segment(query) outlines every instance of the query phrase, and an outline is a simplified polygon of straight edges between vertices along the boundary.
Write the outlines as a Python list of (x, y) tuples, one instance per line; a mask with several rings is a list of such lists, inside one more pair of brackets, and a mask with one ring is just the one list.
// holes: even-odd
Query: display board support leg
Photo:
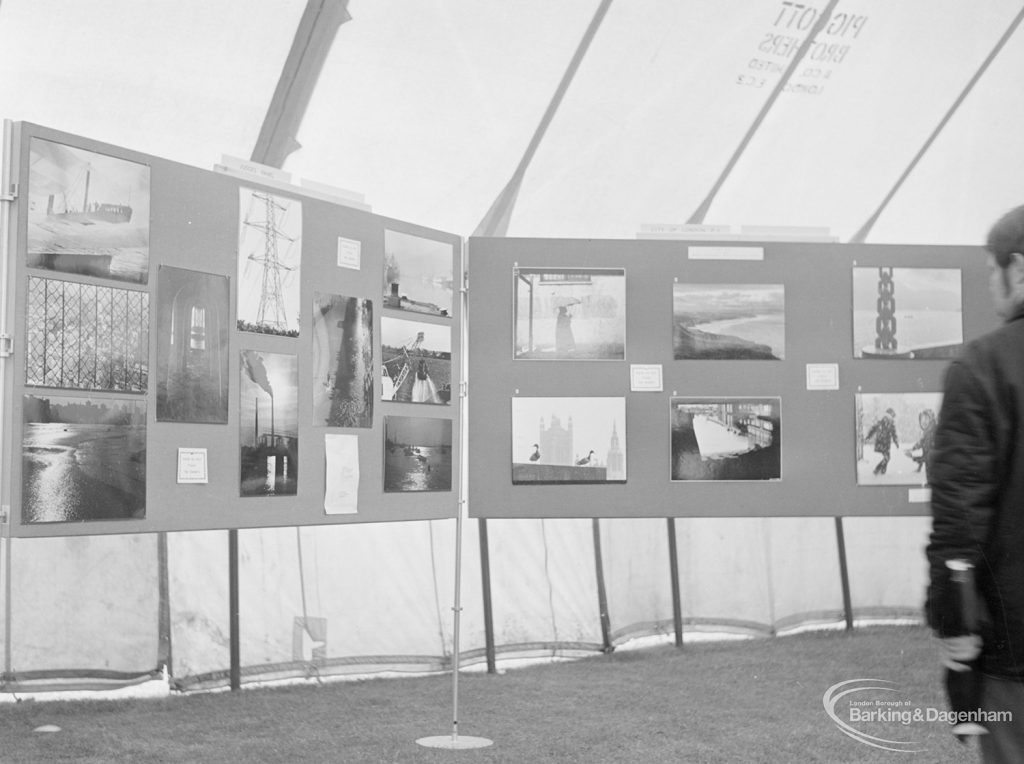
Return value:
[(460, 500), (456, 520), (455, 569), (455, 582), (453, 632), (452, 671), (453, 720), (451, 735), (423, 737), (416, 740), (419, 745), (432, 748), (459, 749), (470, 749), (488, 747), (494, 742), (490, 739), (479, 737), (460, 736), (458, 730), (458, 685), (460, 662), (461, 584), (462, 533), (465, 502)]
[(159, 611), (158, 614), (158, 668), (162, 667), (169, 677), (172, 673), (171, 616), (170, 611), (168, 556), (168, 540), (166, 532), (157, 532), (157, 539)]
[(667, 526), (669, 553), (669, 561), (671, 581), (671, 590), (673, 614), (673, 620), (675, 639), (675, 645), (678, 649), (683, 647), (683, 629), (680, 587), (677, 542), (675, 522), (675, 518), (669, 517), (667, 521)]
[(835, 517), (835, 525), (843, 602), (844, 616), (847, 630), (852, 630), (854, 626), (847, 559), (843, 524), (842, 517)]
[(493, 609), (489, 559), (489, 542), (487, 522), (485, 518), (478, 519), (479, 542), (485, 637), (485, 650), (487, 670), (489, 674), (496, 674), (496, 653), (493, 622)]
[(610, 635), (610, 620), (608, 612), (607, 597), (604, 575), (602, 549), (600, 535), (600, 522), (598, 518), (592, 518), (592, 527), (597, 587), (602, 637), (602, 650), (607, 654), (614, 650)]
[(230, 685), (231, 692), (240, 690), (240, 672), (239, 603), (238, 535), (238, 529), (229, 529), (228, 534), (229, 593), (229, 601)]
[(4, 661), (3, 672), (0, 676), (0, 689), (12, 678), (12, 647), (11, 640), (12, 630), (11, 626), (12, 618), (12, 543), (9, 524), (10, 518), (6, 516), (0, 522), (0, 548), (5, 550), (3, 562), (4, 588)]

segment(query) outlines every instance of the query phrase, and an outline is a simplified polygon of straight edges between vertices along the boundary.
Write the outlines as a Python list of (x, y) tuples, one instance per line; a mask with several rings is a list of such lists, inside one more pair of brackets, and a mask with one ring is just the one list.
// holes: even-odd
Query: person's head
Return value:
[(1009, 316), (1024, 300), (1024, 204), (1011, 210), (1005, 214), (993, 225), (988, 234), (986, 245), (989, 269), (989, 288), (997, 314), (1004, 318)]
[(886, 415), (890, 418), (895, 418), (896, 414), (894, 410), (892, 408), (888, 408), (886, 411)]

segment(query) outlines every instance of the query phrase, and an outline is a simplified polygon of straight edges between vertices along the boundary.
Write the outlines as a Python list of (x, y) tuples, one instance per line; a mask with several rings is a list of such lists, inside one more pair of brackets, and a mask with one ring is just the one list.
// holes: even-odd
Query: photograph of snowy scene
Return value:
[(512, 403), (512, 484), (549, 484), (626, 483), (626, 440), (625, 397), (514, 397)]
[(398, 416), (385, 416), (384, 492), (450, 491), (452, 486), (452, 420), (444, 419)]
[(146, 513), (146, 402), (140, 399), (80, 398), (24, 395), (23, 400), (22, 475), (22, 523), (71, 522), (135, 518), (144, 518)]
[(312, 318), (313, 414), (314, 421), (328, 426), (364, 428), (372, 427), (374, 406), (373, 305), (370, 299), (315, 293)]
[(381, 336), (383, 372), (382, 377), (382, 400), (390, 401), (448, 405), (451, 399), (451, 329), (447, 326), (384, 316), (381, 322)]
[(693, 480), (706, 481), (781, 480), (781, 434), (780, 423), (781, 401), (778, 397), (755, 398), (706, 398), (674, 397), (670, 399), (671, 453), (671, 480), (676, 481)]
[(299, 319), (302, 207), (299, 201), (252, 189), (241, 187), (240, 192), (237, 285), (237, 328), (241, 331), (297, 337), (299, 332)]
[(780, 284), (703, 284), (675, 283), (673, 287), (673, 348), (675, 360), (708, 359), (779, 360), (785, 358), (785, 325), (784, 286)]
[(454, 252), (452, 244), (385, 229), (385, 249), (383, 283), (384, 307), (431, 315), (450, 317), (452, 315)]
[(298, 465), (298, 413), (297, 400), (298, 380), (297, 359), (296, 355), (241, 350), (239, 397), (240, 453), (240, 495), (244, 497), (284, 495), (295, 495), (297, 491)]
[(934, 440), (935, 429), (942, 399), (941, 393), (864, 393), (855, 395), (856, 415), (856, 433), (857, 485), (926, 485), (928, 481), (927, 464)]
[(149, 259), (150, 189), (150, 168), (145, 165), (37, 138), (31, 140), (28, 201), (27, 266), (144, 284), (148, 282)]
[(955, 357), (963, 342), (963, 325), (960, 269), (952, 268), (853, 267), (853, 353), (855, 358), (890, 359), (947, 359)]
[(157, 420), (202, 423), (228, 423), (229, 282), (228, 277), (160, 265), (158, 272), (157, 311)]
[(621, 269), (565, 269), (515, 268), (513, 272), (514, 288), (514, 358), (537, 360), (623, 360), (625, 351), (625, 271)]

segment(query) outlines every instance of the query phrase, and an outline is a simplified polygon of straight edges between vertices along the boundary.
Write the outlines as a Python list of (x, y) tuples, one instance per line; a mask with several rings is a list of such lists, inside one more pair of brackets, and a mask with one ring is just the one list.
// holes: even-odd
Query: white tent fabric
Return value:
[[(1008, 169), (1024, 163), (1019, 131), (1024, 104), (1015, 96), (1024, 60), (1021, 0), (812, 1), (802, 5), (774, 0), (639, 0), (612, 2), (543, 136), (536, 130), (601, 3), (596, 0), (549, 2), (351, 0), (298, 136), (301, 146), (283, 166), (296, 176), (363, 192), (376, 212), (469, 236), (524, 161), (507, 232), (514, 236), (633, 237), (644, 222), (825, 227), (841, 240), (919, 244), (977, 244), (992, 220), (1024, 197), (1024, 179)], [(142, 3), (125, 0), (1, 0), (0, 10), (0, 117), (38, 123), (203, 168), (227, 155), (249, 157), (305, 5), (304, 0), (182, 0)], [(0, 544), (0, 603), (12, 616), (0, 636), (8, 677), (87, 679), (147, 674), (165, 659), (183, 687), (225, 684), (229, 649), (226, 533), (170, 533), (167, 546), (169, 624), (161, 628), (158, 540), (149, 536), (24, 540)], [(315, 649), (321, 671), (430, 670), (450, 665), (455, 523), (437, 522), (241, 532), (241, 656), (247, 679), (309, 673)], [(732, 627), (766, 633), (803, 622), (843, 617), (833, 519), (678, 519), (681, 601), (686, 629)], [(489, 521), (494, 637), (499, 655), (601, 649), (602, 637), (591, 521)], [(672, 608), (665, 520), (602, 520), (600, 538), (612, 640), (672, 630)], [(917, 613), (923, 592), (927, 518), (847, 518), (844, 523), (854, 612), (863, 616)], [(480, 660), (485, 640), (477, 522), (464, 530), (462, 644), (469, 660)], [(781, 93), (774, 90), (825, 8), (833, 14)]]

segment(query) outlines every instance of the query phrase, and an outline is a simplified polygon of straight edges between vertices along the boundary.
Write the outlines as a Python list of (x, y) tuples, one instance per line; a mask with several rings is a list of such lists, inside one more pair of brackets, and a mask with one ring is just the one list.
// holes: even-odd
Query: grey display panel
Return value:
[[(468, 507), (470, 516), (483, 518), (588, 517), (920, 515), (929, 512), (925, 485), (858, 485), (858, 461), (872, 458), (871, 445), (859, 444), (856, 399), (859, 393), (940, 393), (943, 372), (956, 347), (919, 347), (911, 359), (901, 342), (901, 320), (916, 321), (899, 306), (919, 304), (920, 284), (908, 283), (915, 295), (895, 290), (897, 349), (854, 358), (853, 269), (862, 268), (879, 269), (955, 269), (959, 274), (963, 340), (969, 340), (998, 325), (987, 291), (984, 251), (976, 247), (633, 240), (471, 239), (469, 243), (468, 321), (469, 397)], [(529, 333), (513, 322), (531, 314), (517, 295), (516, 271), (553, 273), (625, 269), (625, 360), (540, 360), (516, 352), (513, 341)], [(615, 448), (576, 443), (572, 458), (595, 449), (626, 453), (625, 482), (601, 484), (572, 483), (573, 465), (562, 468), (564, 483), (513, 481), (513, 474), (528, 474), (541, 432), (550, 440), (551, 418), (538, 420), (536, 437), (513, 443), (513, 398), (625, 397), (625, 424), (617, 430), (624, 442)], [(732, 414), (723, 414), (730, 400), (778, 399), (778, 431), (754, 433), (753, 428), (736, 426), (748, 440), (780, 445), (781, 479), (734, 479), (726, 469), (720, 479), (673, 479), (671, 400), (696, 399), (708, 405), (695, 415), (729, 429)], [(769, 285), (770, 289), (737, 289), (733, 301), (764, 290), (772, 293), (769, 318), (777, 324), (780, 302), (784, 302), (784, 348), (751, 353), (758, 335), (778, 336), (778, 327), (721, 329), (726, 359), (693, 358), (676, 347), (673, 302), (675, 284), (693, 285), (685, 295), (719, 297), (725, 285)], [(533, 286), (534, 345), (557, 319), (554, 288), (543, 298)], [(632, 365), (659, 366), (664, 380), (660, 392), (631, 385)], [(904, 424), (907, 439), (917, 424)], [(827, 379), (837, 370), (835, 390)], [(825, 382), (807, 378), (824, 372)], [(568, 425), (558, 419), (561, 436)], [(574, 299), (563, 292), (560, 303)]]
[[(18, 188), (9, 232), (9, 283), (4, 306), (15, 349), (5, 363), (2, 503), (10, 509), (12, 536), (21, 537), (265, 527), (447, 518), (457, 514), (461, 442), (453, 437), (450, 448), (451, 489), (417, 493), (384, 491), (385, 416), (445, 419), (453, 432), (460, 433), (461, 299), (462, 245), (459, 236), (376, 215), (317, 196), (224, 173), (206, 171), (28, 123), (14, 124), (13, 176)], [(301, 206), (301, 258), (278, 271), (299, 276), (281, 289), (297, 293), (297, 332), (280, 319), (281, 332), (240, 330), (237, 320), (242, 195), (253, 191)], [(382, 399), (381, 317), (409, 318), (450, 328), (451, 344), (444, 392), (451, 405), (431, 406)], [(161, 273), (187, 286), (196, 305), (221, 293), (217, 280), (228, 279), (227, 328), (223, 313), (206, 306), (203, 342), (227, 357), (203, 369), (217, 382), (195, 387), (204, 405), (157, 406), (161, 378), (181, 368), (158, 355), (190, 335), (159, 312)], [(372, 413), (316, 413), (313, 388), (334, 385), (333, 371), (314, 359), (314, 301), (331, 302), (323, 296), (340, 296), (328, 318), (372, 330), (372, 350), (356, 362), (373, 364), (366, 381)], [(52, 175), (66, 174), (90, 154), (115, 160), (113, 174), (135, 183), (148, 182), (148, 227), (136, 217), (126, 277), (103, 256), (115, 241), (96, 232), (137, 215), (125, 190), (123, 200), (92, 177), (93, 200), (64, 202), (57, 191), (42, 189), (38, 169), (30, 182), (31, 160), (53, 153), (52, 145), (74, 149), (58, 156)], [(389, 236), (415, 256), (415, 242), (426, 241), (436, 271), (439, 251), (451, 250), (451, 273), (415, 287), (416, 302), (407, 300), (392, 263), (391, 279), (400, 285), (393, 294), (386, 291), (385, 250)], [(291, 355), (297, 369), (297, 385), (279, 391), (271, 412), (270, 394), (253, 385), (242, 351), (265, 357), (268, 365)], [(92, 370), (96, 356), (127, 365), (104, 344), (111, 325), (94, 317), (117, 304), (119, 333), (141, 359), (129, 354), (129, 371), (103, 374)], [(272, 456), (265, 469), (274, 486), (242, 496), (242, 428), (255, 434), (257, 461)], [(69, 488), (93, 492), (84, 512), (23, 515), (23, 498), (40, 507)], [(90, 261), (45, 250), (86, 249), (60, 226), (89, 226)], [(121, 520), (98, 504), (117, 491), (127, 495)], [(241, 378), (255, 393), (243, 405), (258, 410), (259, 424), (241, 415)], [(347, 459), (358, 451), (358, 492), (353, 491), (357, 465), (346, 461), (328, 480), (326, 458)], [(83, 427), (111, 427), (110, 444), (69, 431)], [(454, 295), (443, 312), (421, 307), (439, 289)], [(46, 306), (59, 298), (68, 306), (71, 293), (77, 301), (74, 321)], [(62, 376), (52, 370), (74, 348), (75, 373)], [(62, 431), (26, 438), (27, 427), (43, 421)], [(38, 325), (46, 320), (59, 329), (62, 350), (44, 346), (55, 333)], [(293, 424), (269, 423), (286, 416), (286, 395), (295, 395)], [(147, 301), (148, 331), (131, 333)], [(345, 449), (325, 448), (325, 436), (345, 436)], [(43, 316), (28, 309), (30, 282)], [(277, 316), (260, 304), (255, 310), (271, 325)], [(268, 249), (247, 259), (262, 270)], [(118, 419), (91, 414), (94, 408), (123, 413)], [(333, 486), (331, 514), (323, 508), (329, 481)], [(296, 237), (290, 230), (277, 242), (283, 247)], [(187, 449), (182, 473), (178, 470), (179, 449)], [(227, 389), (226, 422), (219, 401)], [(348, 304), (362, 317), (346, 319)], [(79, 352), (85, 346), (102, 346), (99, 352)], [(34, 140), (48, 150), (32, 152)], [(40, 484), (40, 470), (51, 472)], [(28, 353), (29, 337), (38, 345)]]

